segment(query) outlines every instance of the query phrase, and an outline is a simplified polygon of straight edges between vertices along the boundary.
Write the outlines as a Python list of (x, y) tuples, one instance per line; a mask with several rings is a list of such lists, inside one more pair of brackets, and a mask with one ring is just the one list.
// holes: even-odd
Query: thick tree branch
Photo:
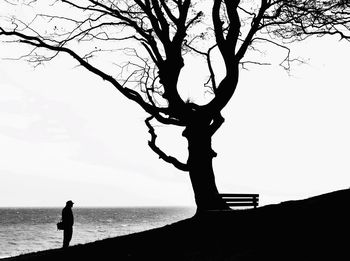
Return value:
[(265, 12), (269, 6), (267, 0), (261, 0), (261, 4), (258, 15), (254, 18), (253, 19), (253, 23), (238, 52), (236, 56), (239, 61), (242, 59), (246, 52), (254, 36), (258, 30), (263, 17), (265, 13)]
[(160, 0), (161, 5), (164, 9), (167, 15), (175, 25), (176, 24), (178, 23), (178, 18), (175, 17), (172, 12), (165, 0)]
[(214, 4), (212, 10), (212, 16), (216, 41), (217, 44), (219, 49), (222, 54), (225, 52), (225, 41), (223, 27), (223, 22), (220, 17), (220, 11), (222, 3), (222, 0), (214, 0)]
[(13, 31), (9, 32), (0, 27), (0, 35), (12, 36), (20, 38), (19, 42), (25, 43), (39, 48), (45, 48), (52, 51), (69, 54), (72, 57), (82, 66), (91, 72), (99, 76), (103, 79), (111, 83), (117, 90), (121, 92), (124, 96), (140, 105), (144, 110), (152, 115), (160, 122), (166, 124), (172, 124), (181, 126), (185, 123), (183, 123), (177, 119), (169, 117), (163, 117), (162, 114), (167, 114), (167, 108), (156, 108), (150, 104), (146, 103), (143, 99), (138, 92), (124, 87), (120, 84), (111, 76), (105, 73), (92, 65), (85, 60), (72, 50), (64, 47), (52, 45), (48, 44), (38, 37), (30, 36), (17, 32)]
[[(125, 22), (139, 34), (144, 38), (146, 43), (149, 45), (150, 49), (147, 49), (147, 51), (152, 50), (151, 56), (156, 58), (155, 61), (158, 64), (162, 62), (163, 58), (160, 52), (156, 41), (150, 32), (153, 31), (146, 30), (139, 26), (136, 19), (132, 19), (132, 17), (128, 17), (122, 13), (128, 13), (122, 11), (115, 8), (109, 7), (97, 1), (93, 0), (89, 0), (90, 2), (103, 9), (103, 10), (98, 9), (99, 13), (100, 12), (106, 13), (119, 19)], [(161, 35), (161, 31), (151, 11), (147, 9), (145, 5), (139, 0), (134, 0), (145, 12), (152, 23), (153, 29), (157, 32), (158, 36)], [(69, 1), (64, 1), (67, 2)]]
[(186, 164), (181, 162), (177, 159), (174, 157), (167, 155), (156, 145), (156, 142), (157, 136), (154, 128), (150, 122), (154, 117), (153, 116), (149, 116), (145, 121), (146, 124), (149, 129), (149, 133), (151, 134), (151, 139), (148, 143), (149, 146), (159, 157), (161, 159), (168, 163), (172, 164), (174, 166), (178, 169), (184, 171), (189, 171), (189, 166)]
[[(235, 52), (237, 43), (239, 39), (240, 32), (241, 26), (240, 18), (237, 11), (238, 7), (240, 1), (237, 1), (225, 0), (225, 5), (226, 7), (229, 20), (229, 26), (226, 38), (226, 48), (225, 55), (231, 61), (235, 59)], [(231, 52), (227, 51), (231, 49)]]

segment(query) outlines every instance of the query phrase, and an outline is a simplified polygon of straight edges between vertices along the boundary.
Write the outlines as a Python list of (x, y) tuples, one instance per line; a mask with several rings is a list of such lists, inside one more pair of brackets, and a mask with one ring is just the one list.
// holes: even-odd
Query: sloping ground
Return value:
[(66, 250), (58, 249), (39, 252), (6, 259), (11, 261), (68, 260), (186, 260), (316, 260), (350, 260), (350, 190), (346, 189), (303, 200), (286, 202), (279, 204), (262, 207), (255, 210), (229, 211), (222, 212), (214, 211), (199, 215), (187, 220), (157, 229), (134, 234), (71, 247)]

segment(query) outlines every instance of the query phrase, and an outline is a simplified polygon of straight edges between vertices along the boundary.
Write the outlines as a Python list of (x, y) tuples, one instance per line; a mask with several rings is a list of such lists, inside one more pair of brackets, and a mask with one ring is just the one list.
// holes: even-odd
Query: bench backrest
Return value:
[(258, 206), (259, 200), (259, 194), (238, 194), (226, 193), (222, 193), (224, 194), (220, 194), (220, 195), (225, 202), (226, 202), (228, 206), (233, 207), (252, 207), (256, 208)]

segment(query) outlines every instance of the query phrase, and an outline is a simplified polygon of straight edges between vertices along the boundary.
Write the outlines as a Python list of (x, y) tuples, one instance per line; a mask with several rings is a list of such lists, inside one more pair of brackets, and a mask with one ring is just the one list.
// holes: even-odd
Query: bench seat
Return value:
[(241, 194), (235, 193), (222, 193), (220, 195), (225, 202), (226, 202), (229, 207), (252, 207), (257, 208), (259, 201), (259, 194), (245, 194), (239, 193)]

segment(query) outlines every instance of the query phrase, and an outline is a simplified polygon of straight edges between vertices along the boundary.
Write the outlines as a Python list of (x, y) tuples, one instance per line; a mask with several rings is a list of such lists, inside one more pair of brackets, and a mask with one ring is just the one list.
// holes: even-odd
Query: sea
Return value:
[[(82, 244), (99, 240), (138, 232), (164, 226), (191, 217), (195, 214), (195, 209), (188, 207), (143, 207), (131, 208), (73, 208), (74, 220), (73, 236), (70, 245)], [(0, 208), (0, 258), (10, 257), (32, 252), (62, 247), (63, 232), (57, 230), (56, 223), (60, 220), (62, 208)]]

